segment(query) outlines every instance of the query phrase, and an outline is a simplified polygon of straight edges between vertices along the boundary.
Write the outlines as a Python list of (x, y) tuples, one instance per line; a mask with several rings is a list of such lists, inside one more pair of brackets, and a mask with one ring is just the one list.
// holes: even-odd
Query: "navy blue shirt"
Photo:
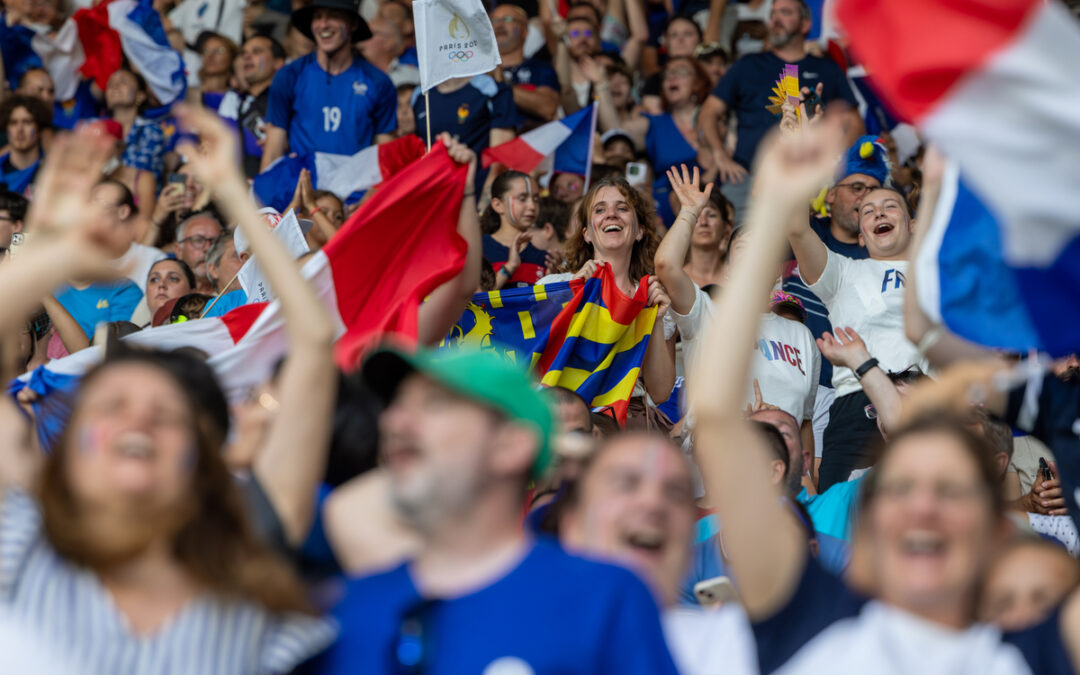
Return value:
[[(529, 91), (534, 91), (543, 87), (551, 89), (557, 93), (560, 91), (560, 84), (555, 70), (549, 63), (533, 58), (526, 58), (522, 63), (516, 66), (503, 66), (504, 81), (512, 87), (521, 87)], [(548, 121), (531, 114), (516, 106), (517, 112), (521, 120), (532, 122), (545, 122)]]
[[(456, 136), (479, 155), (483, 149), (489, 147), (491, 129), (515, 129), (518, 121), (511, 88), (506, 83), (498, 83), (489, 75), (477, 75), (467, 84), (452, 92), (442, 93), (435, 88), (429, 91), (432, 139), (444, 131)], [(426, 117), (425, 102), (419, 88), (414, 91), (411, 104), (417, 121), (417, 133), (422, 139), (426, 134)]]
[[(750, 168), (758, 145), (765, 134), (779, 124), (779, 117), (766, 110), (774, 84), (780, 77), (786, 62), (769, 51), (744, 55), (733, 64), (713, 91), (713, 95), (725, 102), (729, 110), (736, 111), (738, 118), (738, 135), (734, 158), (742, 167)], [(799, 85), (813, 90), (820, 81), (824, 86), (821, 98), (823, 105), (840, 99), (857, 108), (857, 103), (843, 71), (830, 59), (808, 55), (794, 64), (799, 68)]]
[(322, 152), (351, 155), (371, 145), (376, 135), (396, 131), (397, 92), (388, 76), (356, 54), (348, 70), (333, 77), (318, 64), (316, 54), (312, 53), (297, 59), (281, 68), (276, 74), (271, 85), (266, 118), (269, 123), (288, 132), (290, 151), (299, 154)]
[[(484, 588), (454, 599), (424, 602), (411, 578), (407, 563), (376, 575), (348, 581), (345, 597), (332, 613), (342, 627), (338, 641), (315, 664), (315, 671), (328, 674), (422, 672), (426, 675), (497, 672), (517, 666), (512, 672), (561, 673), (675, 674), (676, 670), (662, 634), (657, 605), (645, 585), (626, 569), (570, 556), (551, 540), (539, 539), (516, 568)], [(408, 652), (419, 656), (421, 670), (398, 670), (397, 654)]]
[[(825, 305), (806, 285), (798, 275), (792, 273), (793, 263), (785, 268), (782, 283), (783, 290), (799, 298), (807, 311), (807, 318), (805, 324), (815, 338), (820, 338), (825, 331), (831, 332), (832, 328)], [(829, 250), (853, 259), (865, 259), (869, 257), (868, 249), (857, 244), (851, 244), (839, 241), (831, 232), (831, 222), (829, 218), (812, 217), (810, 221), (810, 227), (821, 239)], [(819, 385), (831, 388), (833, 367), (830, 361), (822, 358)]]

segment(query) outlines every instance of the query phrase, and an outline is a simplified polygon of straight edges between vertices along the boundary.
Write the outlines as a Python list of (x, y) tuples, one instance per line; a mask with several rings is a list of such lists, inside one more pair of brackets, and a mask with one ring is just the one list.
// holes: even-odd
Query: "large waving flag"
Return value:
[(449, 79), (487, 73), (495, 69), (501, 62), (492, 24), (481, 0), (416, 0), (411, 4), (414, 17), (421, 90), (425, 92)]
[(301, 170), (306, 168), (311, 173), (313, 186), (317, 189), (330, 191), (344, 201), (352, 194), (374, 187), (424, 155), (426, 146), (419, 137), (410, 134), (386, 143), (370, 146), (353, 155), (344, 155), (320, 152), (312, 154), (285, 156), (280, 158), (253, 179), (253, 190), (260, 203), (283, 212), (291, 202)]
[(597, 107), (595, 103), (580, 111), (561, 119), (545, 124), (514, 139), (483, 151), (482, 160), (484, 169), (497, 161), (513, 170), (530, 173), (538, 168), (587, 176), (592, 165), (593, 136), (596, 126)]
[[(467, 244), (456, 231), (468, 167), (455, 163), (440, 142), (424, 158), (388, 180), (382, 189), (356, 212), (328, 244), (308, 260), (301, 273), (315, 289), (336, 324), (338, 363), (347, 368), (355, 366), (365, 350), (387, 332), (414, 341), (417, 335), (417, 311), (421, 300), (463, 268)], [(268, 378), (277, 362), (287, 353), (287, 338), (279, 300), (268, 304), (244, 305), (218, 318), (200, 319), (141, 331), (122, 338), (126, 343), (167, 350), (193, 346), (207, 353), (211, 364), (232, 401)], [(54, 391), (69, 391), (77, 378), (101, 359), (101, 348), (92, 347), (50, 363), (17, 379), (10, 389), (12, 393), (30, 385), (44, 397)], [(55, 414), (37, 417), (39, 437), (53, 438), (66, 420), (63, 406), (53, 406), (43, 398), (39, 410)]]
[(656, 307), (647, 307), (648, 277), (642, 280), (634, 297), (628, 299), (616, 286), (609, 266), (603, 265), (594, 278), (476, 294), (462, 318), (443, 342), (442, 348), (450, 350), (463, 346), (493, 350), (517, 364), (534, 369), (542, 384), (575, 390), (594, 408), (611, 406), (620, 422), (625, 421), (628, 400), (636, 383), (656, 318)]
[[(960, 0), (842, 0), (837, 11), (855, 54), (871, 74), (873, 82), (895, 112), (913, 122), (959, 164), (963, 180), (952, 209), (974, 200), (997, 226), (1000, 255), (1010, 272), (1032, 328), (1031, 345), (1057, 356), (1076, 352), (1080, 344), (1080, 226), (1074, 202), (1080, 191), (1080, 71), (1074, 65), (1080, 50), (1080, 25), (1060, 3), (1037, 0), (1002, 0), (988, 5)], [(1001, 314), (1000, 334), (1011, 339), (1023, 334)], [(1000, 293), (1000, 287), (984, 283), (980, 295)], [(957, 238), (942, 237), (940, 256)], [(952, 322), (948, 327), (964, 335), (967, 329)], [(987, 339), (987, 344), (997, 345), (1006, 340)], [(938, 311), (948, 323), (950, 313)]]

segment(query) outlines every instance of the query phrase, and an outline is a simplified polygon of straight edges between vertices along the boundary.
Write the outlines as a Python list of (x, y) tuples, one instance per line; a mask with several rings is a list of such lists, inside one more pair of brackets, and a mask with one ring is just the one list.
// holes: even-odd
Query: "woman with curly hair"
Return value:
[[(647, 278), (648, 304), (660, 307), (641, 370), (645, 390), (654, 401), (666, 401), (675, 383), (674, 351), (667, 343), (674, 335), (674, 324), (665, 314), (670, 303), (663, 285), (653, 275), (653, 258), (659, 245), (659, 235), (650, 225), (655, 214), (640, 194), (622, 176), (611, 176), (595, 183), (585, 195), (577, 208), (577, 217), (582, 226), (567, 245), (566, 273), (545, 276), (537, 283), (541, 284), (593, 277), (603, 264), (610, 266), (617, 289), (627, 297), (634, 297), (643, 281)], [(644, 393), (636, 389), (635, 396)]]

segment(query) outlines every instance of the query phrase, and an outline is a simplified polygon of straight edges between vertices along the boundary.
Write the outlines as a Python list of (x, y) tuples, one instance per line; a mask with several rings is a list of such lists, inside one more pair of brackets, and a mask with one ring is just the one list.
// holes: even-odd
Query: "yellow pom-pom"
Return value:
[(874, 145), (872, 141), (867, 141), (860, 145), (859, 153), (860, 157), (864, 159), (870, 158), (873, 154), (874, 150)]
[(827, 215), (828, 212), (826, 206), (825, 200), (827, 192), (827, 188), (822, 188), (822, 189), (817, 196), (811, 203), (813, 210), (823, 216)]

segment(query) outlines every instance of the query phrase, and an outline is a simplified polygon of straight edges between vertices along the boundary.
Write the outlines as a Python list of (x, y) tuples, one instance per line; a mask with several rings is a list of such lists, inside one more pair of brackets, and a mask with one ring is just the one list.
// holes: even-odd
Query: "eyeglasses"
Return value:
[(835, 186), (839, 188), (842, 187), (850, 189), (855, 196), (860, 196), (876, 188), (875, 186), (860, 182), (854, 182), (852, 183), (840, 183)]
[(573, 29), (575, 30), (570, 30), (568, 34), (572, 38), (577, 38), (582, 37), (589, 38), (593, 37), (594, 33), (591, 29)]
[(177, 244), (185, 244), (190, 243), (190, 245), (196, 248), (204, 248), (209, 246), (216, 242), (221, 236), (210, 238), (200, 235), (195, 235), (178, 240)]

